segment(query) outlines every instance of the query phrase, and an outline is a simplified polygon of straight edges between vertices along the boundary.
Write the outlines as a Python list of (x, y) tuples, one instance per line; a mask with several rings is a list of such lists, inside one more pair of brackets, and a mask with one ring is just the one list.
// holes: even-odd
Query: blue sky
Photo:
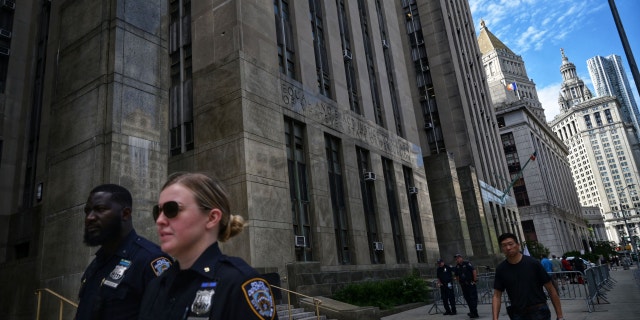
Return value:
[[(480, 32), (480, 19), (484, 20), (488, 29), (517, 54), (523, 58), (528, 75), (536, 84), (537, 91), (548, 121), (552, 120), (559, 112), (557, 100), (562, 80), (559, 68), (562, 63), (560, 49), (564, 48), (565, 54), (575, 65), (579, 76), (596, 95), (587, 69), (586, 60), (596, 55), (607, 56), (613, 53), (622, 57), (629, 82), (635, 95), (636, 104), (640, 104), (640, 100), (620, 38), (616, 29), (612, 14), (607, 0), (469, 0), (476, 31)], [(616, 5), (636, 62), (640, 65), (640, 0), (615, 0)]]

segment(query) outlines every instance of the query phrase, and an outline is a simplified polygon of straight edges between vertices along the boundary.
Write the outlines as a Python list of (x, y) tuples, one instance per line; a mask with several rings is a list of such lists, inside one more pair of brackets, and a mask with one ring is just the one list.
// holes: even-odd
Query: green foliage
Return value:
[(608, 241), (598, 241), (596, 242), (591, 242), (590, 244), (592, 251), (593, 254), (597, 255), (601, 255), (607, 259), (608, 259), (615, 255), (616, 253), (615, 249), (616, 245), (614, 242)]
[(580, 257), (594, 263), (598, 264), (601, 255), (606, 258), (604, 259), (608, 259), (614, 255), (615, 255), (615, 243), (606, 241), (600, 241), (598, 242), (592, 242), (590, 243), (592, 251), (591, 253), (582, 254), (578, 251), (570, 251), (563, 254), (567, 257), (575, 256), (576, 257)]
[(375, 281), (368, 281), (349, 284), (342, 289), (337, 291), (332, 298), (339, 301), (359, 306), (374, 306), (383, 309), (388, 309), (400, 305), (417, 302), (425, 302), (429, 296), (429, 288), (426, 282), (416, 272), (403, 278)]
[(594, 263), (597, 265), (600, 259), (599, 255), (592, 253), (586, 253), (583, 255), (581, 255), (582, 258)]
[(537, 259), (541, 259), (541, 255), (542, 256), (548, 257), (551, 251), (547, 248), (541, 243), (537, 241), (533, 240), (532, 240), (530, 241), (523, 242), (521, 246), (522, 250), (524, 250), (525, 245), (526, 245), (531, 257), (533, 257)]

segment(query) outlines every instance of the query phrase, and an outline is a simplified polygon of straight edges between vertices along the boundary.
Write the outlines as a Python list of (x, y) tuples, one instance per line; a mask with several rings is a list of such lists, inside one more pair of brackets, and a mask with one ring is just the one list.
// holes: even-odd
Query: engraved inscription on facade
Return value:
[(318, 122), (328, 127), (362, 141), (389, 154), (393, 154), (408, 162), (418, 164), (416, 157), (420, 158), (420, 153), (415, 153), (419, 148), (411, 143), (371, 123), (347, 110), (342, 110), (331, 104), (322, 101), (307, 93), (302, 89), (290, 83), (281, 80), (282, 103), (285, 107), (308, 118)]

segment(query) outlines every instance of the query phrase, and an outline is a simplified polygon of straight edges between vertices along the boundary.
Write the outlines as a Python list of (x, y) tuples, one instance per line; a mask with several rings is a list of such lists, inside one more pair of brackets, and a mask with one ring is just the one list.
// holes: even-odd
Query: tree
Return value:
[(612, 255), (615, 255), (615, 250), (616, 246), (615, 242), (609, 241), (592, 241), (590, 244), (592, 251), (593, 254), (600, 255), (607, 259), (611, 258)]
[(542, 244), (537, 241), (533, 240), (530, 241), (527, 241), (523, 242), (522, 247), (523, 251), (525, 246), (526, 246), (531, 256), (538, 259), (541, 259), (541, 255), (542, 256), (548, 257), (550, 252), (551, 251)]

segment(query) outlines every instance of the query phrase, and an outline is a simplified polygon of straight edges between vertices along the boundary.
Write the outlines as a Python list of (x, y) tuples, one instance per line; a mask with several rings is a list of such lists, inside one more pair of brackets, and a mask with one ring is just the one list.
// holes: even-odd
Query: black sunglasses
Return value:
[[(169, 219), (175, 218), (181, 210), (180, 205), (175, 201), (168, 201), (161, 207), (158, 205), (154, 205), (152, 212), (153, 218), (156, 222), (161, 213), (163, 213)], [(206, 207), (200, 206), (201, 209), (206, 210), (210, 209)]]
[(157, 220), (162, 211), (166, 217), (170, 219), (175, 218), (178, 214), (180, 210), (180, 207), (178, 203), (174, 201), (167, 201), (169, 202), (165, 202), (163, 206), (161, 207), (158, 205), (154, 205), (152, 212), (153, 217), (154, 221), (158, 221)]

